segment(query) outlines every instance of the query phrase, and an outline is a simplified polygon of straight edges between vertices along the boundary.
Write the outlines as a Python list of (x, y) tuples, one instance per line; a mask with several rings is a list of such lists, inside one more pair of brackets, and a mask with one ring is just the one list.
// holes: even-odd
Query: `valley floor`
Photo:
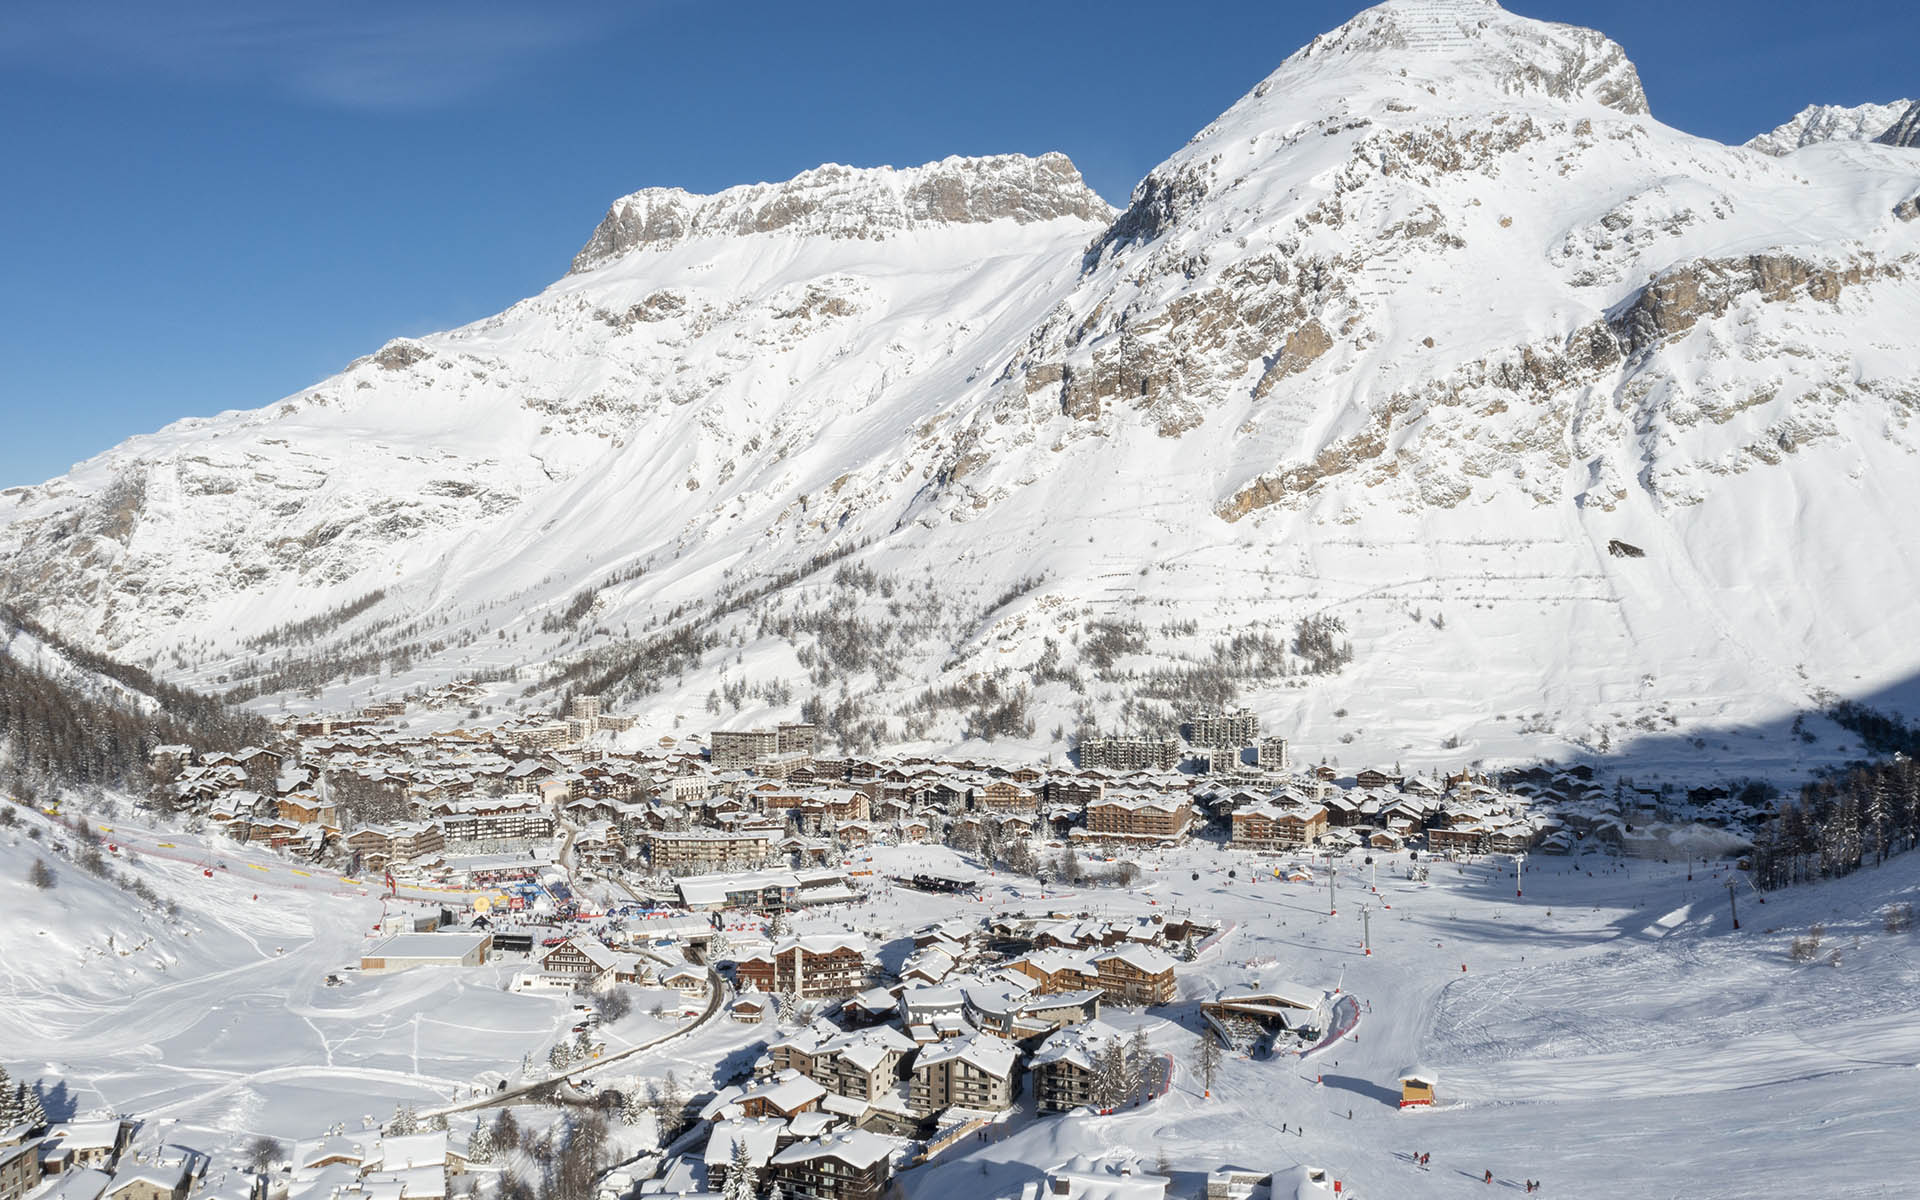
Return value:
[[(1131, 890), (1062, 890), (985, 872), (940, 846), (875, 849), (876, 887), (867, 902), (800, 919), (798, 932), (849, 927), (891, 939), (940, 916), (1005, 912), (1192, 913), (1221, 917), (1232, 927), (1179, 972), (1179, 1001), (1148, 1013), (1108, 1010), (1115, 1024), (1143, 1027), (1178, 1067), (1165, 1097), (1115, 1114), (1033, 1118), (1030, 1095), (1011, 1119), (899, 1178), (912, 1200), (1008, 1196), (1074, 1155), (1124, 1150), (1171, 1169), (1175, 1195), (1201, 1196), (1207, 1170), (1228, 1163), (1269, 1170), (1303, 1162), (1325, 1167), (1357, 1197), (1483, 1195), (1539, 1178), (1548, 1195), (1582, 1197), (1894, 1196), (1911, 1194), (1911, 1116), (1920, 1106), (1920, 947), (1911, 933), (1886, 933), (1879, 912), (1920, 892), (1920, 855), (1895, 860), (1836, 882), (1759, 896), (1737, 881), (1741, 930), (1732, 929), (1724, 868), (1604, 858), (1530, 858), (1518, 882), (1510, 859), (1435, 865), (1427, 882), (1410, 881), (1404, 856), (1381, 857), (1375, 896), (1358, 864), (1340, 871), (1334, 917), (1325, 886), (1278, 882), (1269, 871), (1288, 858), (1253, 858), (1201, 844), (1142, 855), (1143, 881)], [(176, 921), (142, 914), (124, 893), (69, 866), (15, 829), (0, 832), (0, 1041), (15, 1075), (64, 1078), (78, 1110), (104, 1105), (139, 1116), (169, 1140), (218, 1150), (263, 1132), (288, 1140), (384, 1117), (402, 1100), (428, 1108), (515, 1073), (524, 1054), (540, 1056), (571, 1020), (571, 997), (506, 993), (506, 968), (419, 969), (324, 987), (324, 976), (355, 960), (381, 910), (377, 896), (247, 868), (241, 851), (211, 880), (194, 864), (146, 857), (130, 868), (182, 905)], [(1228, 1058), (1208, 1098), (1192, 1066), (1199, 1001), (1244, 982), (1278, 978), (1351, 993), (1362, 1009), (1353, 1033), (1309, 1057)], [(696, 1091), (749, 1065), (764, 1030), (722, 1021), (638, 1055), (618, 1074), (656, 1079), (669, 1068)], [(983, 874), (980, 899), (928, 896), (883, 882), (917, 868)], [(1440, 1104), (1428, 1112), (1397, 1109), (1397, 1074), (1415, 1061), (1438, 1072)], [(644, 1041), (682, 1018), (635, 1015), (614, 1031), (627, 1045)], [(1817, 922), (1826, 928), (1819, 962), (1794, 964), (1788, 943)], [(24, 881), (36, 855), (56, 866), (58, 886), (41, 892)], [(1370, 906), (1372, 956), (1362, 953), (1362, 904)]]

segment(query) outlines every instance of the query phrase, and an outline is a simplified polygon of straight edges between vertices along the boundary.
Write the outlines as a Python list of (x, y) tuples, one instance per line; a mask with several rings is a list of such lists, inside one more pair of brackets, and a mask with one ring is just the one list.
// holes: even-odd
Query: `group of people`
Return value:
[[(1410, 1160), (1414, 1165), (1424, 1168), (1428, 1166), (1430, 1161), (1430, 1153), (1417, 1151), (1410, 1154)], [(1539, 1191), (1542, 1186), (1542, 1182), (1529, 1179), (1524, 1181), (1524, 1191), (1530, 1194)], [(1494, 1180), (1494, 1173), (1488, 1168), (1484, 1173), (1483, 1178), (1484, 1182), (1490, 1185)]]

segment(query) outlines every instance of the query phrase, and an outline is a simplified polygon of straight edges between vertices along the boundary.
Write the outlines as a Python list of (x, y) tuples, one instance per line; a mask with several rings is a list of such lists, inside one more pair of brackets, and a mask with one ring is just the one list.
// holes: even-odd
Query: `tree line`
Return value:
[(1848, 701), (1827, 711), (1828, 718), (1857, 736), (1866, 750), (1893, 756), (1879, 763), (1859, 764), (1806, 784), (1795, 798), (1782, 804), (1757, 837), (1751, 858), (1752, 878), (1757, 887), (1769, 889), (1822, 878), (1845, 876), (1870, 861), (1877, 864), (1920, 843), (1920, 733), (1897, 719)]
[(1822, 878), (1845, 876), (1870, 861), (1877, 864), (1920, 843), (1920, 765), (1904, 755), (1888, 762), (1860, 767), (1806, 784), (1796, 798), (1783, 803), (1756, 839), (1751, 859), (1753, 881), (1759, 888), (1770, 889)]
[(157, 710), (145, 715), (103, 694), (95, 696), (9, 657), (0, 656), (0, 746), (13, 776), (67, 786), (96, 786), (143, 792), (148, 784), (152, 752), (161, 745), (186, 744), (198, 750), (236, 750), (248, 743), (268, 740), (272, 728), (252, 714), (230, 712), (204, 696), (175, 708), (171, 700), (180, 690), (162, 687)]

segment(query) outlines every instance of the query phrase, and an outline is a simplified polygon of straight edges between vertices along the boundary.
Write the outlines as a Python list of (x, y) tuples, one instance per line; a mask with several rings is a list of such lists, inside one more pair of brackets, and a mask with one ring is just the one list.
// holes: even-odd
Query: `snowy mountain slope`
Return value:
[(1901, 100), (1885, 104), (1870, 103), (1856, 106), (1810, 105), (1789, 121), (1748, 141), (1745, 146), (1771, 155), (1782, 156), (1807, 146), (1836, 141), (1873, 141), (1889, 130), (1912, 106), (1913, 101)]
[[(179, 424), (15, 495), (0, 536), (10, 586), (60, 629), (218, 681), (259, 675), (264, 657), (385, 648), (386, 689), (491, 667), (515, 675), (502, 703), (592, 685), (652, 725), (752, 719), (842, 693), (835, 724), (872, 741), (952, 742), (969, 729), (1045, 741), (1050, 725), (1157, 723), (1194, 704), (1240, 699), (1301, 740), (1372, 758), (1600, 749), (1656, 728), (1750, 725), (1829, 691), (1854, 695), (1911, 675), (1916, 562), (1902, 531), (1916, 500), (1912, 322), (1920, 306), (1920, 233), (1909, 151), (1850, 141), (1811, 145), (1782, 160), (1689, 137), (1652, 118), (1631, 62), (1600, 33), (1519, 18), (1484, 0), (1389, 0), (1307, 46), (1148, 176), (1112, 223), (1062, 160), (952, 160), (913, 172), (821, 171), (703, 199), (657, 190), (618, 201), (564, 280), (492, 320), (384, 350), (276, 409)], [(1343, 621), (1351, 666), (1290, 643), (1314, 617)], [(300, 642), (263, 633), (360, 598), (366, 606)], [(283, 671), (258, 681), (268, 693), (312, 686)]]
[[(266, 410), (183, 422), (110, 451), (43, 487), (13, 491), (6, 532), (13, 583), (50, 622), (137, 655), (176, 644), (183, 630), (258, 633), (288, 615), (310, 615), (316, 588), (349, 598), (385, 587), (484, 528), (509, 528), (528, 502), (586, 474), (609, 485), (591, 504), (629, 531), (636, 504), (663, 494), (702, 520), (724, 504), (788, 506), (806, 484), (828, 486), (844, 469), (807, 477), (790, 458), (815, 438), (893, 440), (900, 432), (889, 404), (913, 375), (943, 360), (982, 355), (970, 346), (998, 321), (1018, 325), (1109, 213), (1062, 157), (1020, 161), (955, 159), (913, 171), (821, 169), (794, 182), (812, 220), (833, 226), (834, 236), (810, 236), (808, 229), (657, 239), (476, 325), (426, 339), (394, 341), (338, 376)], [(930, 200), (908, 229), (893, 219), (901, 193)], [(749, 189), (759, 210), (779, 209), (783, 187)], [(518, 518), (533, 536), (552, 514)], [(709, 207), (741, 208), (732, 192)]]

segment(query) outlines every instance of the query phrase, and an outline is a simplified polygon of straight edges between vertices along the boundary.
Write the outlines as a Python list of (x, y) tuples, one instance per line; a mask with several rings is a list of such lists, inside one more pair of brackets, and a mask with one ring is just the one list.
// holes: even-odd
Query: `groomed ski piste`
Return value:
[[(1351, 860), (1329, 886), (1273, 879), (1286, 857), (1252, 857), (1197, 843), (1142, 855), (1143, 880), (1131, 890), (1060, 888), (988, 871), (942, 846), (875, 847), (874, 889), (864, 902), (798, 918), (796, 932), (871, 931), (884, 961), (895, 962), (905, 933), (934, 919), (1017, 912), (1122, 915), (1189, 912), (1233, 926), (1178, 970), (1178, 1001), (1145, 1011), (1106, 1006), (1101, 1018), (1130, 1031), (1139, 1026), (1177, 1066), (1164, 1095), (1114, 1113), (1035, 1117), (1029, 1091), (1004, 1121), (896, 1177), (911, 1200), (1007, 1197), (1075, 1156), (1137, 1156), (1142, 1170), (1170, 1169), (1173, 1196), (1203, 1196), (1207, 1172), (1227, 1164), (1265, 1172), (1311, 1163), (1359, 1197), (1483, 1196), (1542, 1180), (1544, 1195), (1594, 1197), (1910, 1196), (1911, 1114), (1920, 1110), (1920, 960), (1912, 933), (1886, 931), (1881, 913), (1920, 894), (1920, 855), (1894, 859), (1843, 880), (1759, 896), (1726, 864), (1536, 856), (1441, 863), (1416, 882), (1403, 855), (1378, 855), (1374, 870)], [(115, 873), (133, 873), (180, 907), (171, 919), (47, 850), (62, 832), (26, 813), (0, 836), (0, 1042), (14, 1075), (64, 1081), (58, 1100), (78, 1115), (106, 1107), (142, 1120), (138, 1144), (188, 1144), (228, 1160), (260, 1133), (289, 1141), (382, 1121), (403, 1101), (425, 1112), (518, 1078), (522, 1056), (540, 1057), (574, 1020), (573, 996), (508, 993), (509, 964), (352, 976), (338, 989), (323, 980), (358, 958), (382, 912), (377, 888), (316, 887), (244, 847), (207, 847), (230, 866), (209, 879), (198, 866), (125, 851), (162, 837), (191, 849), (188, 836), (119, 828)], [(1211, 1095), (1203, 1095), (1194, 1056), (1201, 1001), (1248, 984), (1279, 981), (1334, 992), (1358, 1020), (1345, 1035), (1306, 1055), (1226, 1056)], [(608, 1070), (605, 1084), (675, 1075), (694, 1094), (739, 1074), (777, 1029), (689, 1017), (679, 997), (657, 1018), (643, 994), (633, 1015), (605, 1031), (609, 1052), (693, 1025)], [(977, 899), (892, 890), (885, 879), (921, 870), (979, 877)], [(1439, 1078), (1434, 1108), (1401, 1110), (1398, 1075), (1416, 1061)], [(1793, 962), (1789, 944), (1816, 923), (1825, 931), (1815, 962)], [(26, 881), (36, 856), (55, 869), (56, 886), (42, 891)], [(1741, 928), (1733, 929), (1726, 881), (1732, 875)], [(526, 1108), (522, 1120), (551, 1121), (555, 1110)], [(1373, 953), (1362, 952), (1363, 905)]]

